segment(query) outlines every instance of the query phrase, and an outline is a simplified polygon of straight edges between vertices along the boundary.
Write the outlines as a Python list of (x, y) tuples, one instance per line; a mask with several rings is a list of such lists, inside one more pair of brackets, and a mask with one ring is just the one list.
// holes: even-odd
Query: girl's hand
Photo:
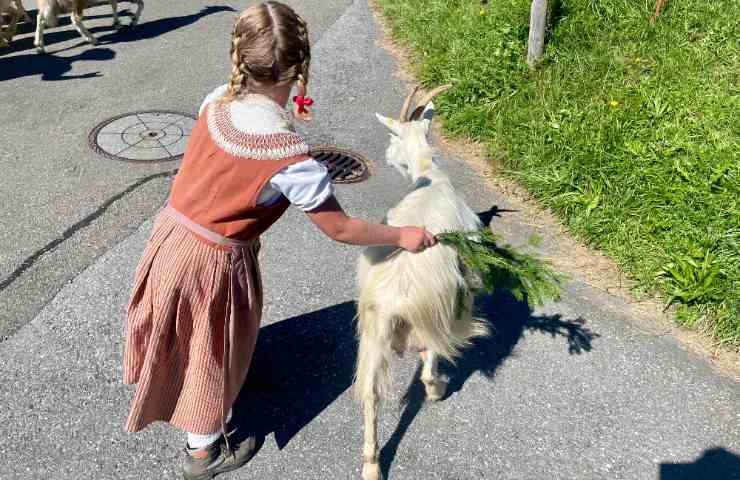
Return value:
[(423, 228), (417, 227), (400, 227), (401, 233), (398, 246), (403, 249), (414, 253), (417, 253), (422, 251), (429, 247), (434, 246), (437, 242), (435, 237)]

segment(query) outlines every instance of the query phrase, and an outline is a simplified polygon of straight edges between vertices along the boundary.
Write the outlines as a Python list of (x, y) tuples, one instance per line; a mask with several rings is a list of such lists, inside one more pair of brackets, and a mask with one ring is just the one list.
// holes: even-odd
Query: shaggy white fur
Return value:
[[(390, 380), (390, 361), (394, 351), (400, 353), (408, 349), (422, 351), (423, 368), (422, 377), (428, 398), (435, 400), (444, 396), (446, 384), (437, 374), (436, 362), (439, 356), (452, 361), (473, 337), (488, 335), (486, 325), (472, 317), (472, 286), (480, 281), (474, 273), (465, 271), (452, 247), (437, 245), (421, 253), (397, 252), (388, 247), (370, 247), (365, 250), (359, 261), (358, 270), (359, 291), (358, 320), (359, 350), (354, 394), (364, 403), (365, 432), (363, 480), (379, 480), (381, 475), (378, 463), (377, 421), (378, 403), (383, 397)], [(470, 231), (479, 229), (482, 225), (478, 217), (456, 193), (449, 179), (433, 159), (433, 151), (427, 140), (434, 105), (430, 102), (426, 106), (421, 120), (403, 122), (377, 115), (378, 119), (392, 131), (385, 159), (413, 183), (413, 190), (387, 213), (387, 223), (396, 226), (420, 226), (435, 234), (450, 231)]]

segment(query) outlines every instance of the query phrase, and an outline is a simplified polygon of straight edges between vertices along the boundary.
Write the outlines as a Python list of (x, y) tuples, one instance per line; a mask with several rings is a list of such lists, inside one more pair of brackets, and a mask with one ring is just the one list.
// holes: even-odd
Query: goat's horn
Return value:
[(424, 96), (422, 100), (412, 114), (409, 121), (414, 121), (419, 119), (427, 105), (433, 98), (442, 93), (453, 87), (449, 84), (438, 87), (434, 89)]
[(420, 87), (416, 86), (413, 91), (409, 94), (405, 100), (399, 116), (399, 122), (408, 122), (408, 114), (414, 97), (418, 91)]

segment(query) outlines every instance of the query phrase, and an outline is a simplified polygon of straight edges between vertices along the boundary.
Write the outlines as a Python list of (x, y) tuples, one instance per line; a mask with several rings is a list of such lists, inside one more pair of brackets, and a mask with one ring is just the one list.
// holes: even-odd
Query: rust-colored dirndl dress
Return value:
[(265, 133), (266, 124), (260, 124), (258, 134), (237, 129), (231, 120), (229, 104), (214, 102), (202, 113), (194, 129), (167, 205), (158, 215), (137, 270), (127, 318), (123, 364), (123, 383), (137, 385), (126, 427), (128, 431), (139, 431), (154, 421), (166, 421), (185, 431), (206, 434), (221, 430), (224, 419), (244, 383), (256, 343), (262, 311), (262, 288), (258, 258), (260, 245), (259, 236), (283, 214), (289, 205), (285, 198), (270, 206), (257, 205), (258, 195), (273, 175), (291, 164), (308, 159), (308, 148), (302, 138), (293, 132), (283, 110), (274, 104), (270, 110), (269, 100), (252, 99), (262, 110), (263, 122), (274, 123), (274, 133)]

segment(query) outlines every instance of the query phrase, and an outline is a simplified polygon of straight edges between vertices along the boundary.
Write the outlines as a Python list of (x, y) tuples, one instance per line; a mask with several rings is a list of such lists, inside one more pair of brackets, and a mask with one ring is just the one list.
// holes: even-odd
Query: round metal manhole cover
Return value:
[(370, 173), (368, 167), (368, 162), (363, 156), (351, 151), (339, 148), (332, 145), (322, 145), (311, 148), (310, 154), (314, 159), (323, 164), (328, 168), (331, 179), (333, 183), (355, 183), (360, 182), (368, 178)]
[(103, 122), (97, 126), (90, 132), (89, 139), (90, 146), (98, 153), (109, 159), (132, 162), (154, 163), (181, 159), (185, 151), (192, 130), (197, 120), (189, 115), (178, 112), (168, 111), (140, 111), (117, 116)]

